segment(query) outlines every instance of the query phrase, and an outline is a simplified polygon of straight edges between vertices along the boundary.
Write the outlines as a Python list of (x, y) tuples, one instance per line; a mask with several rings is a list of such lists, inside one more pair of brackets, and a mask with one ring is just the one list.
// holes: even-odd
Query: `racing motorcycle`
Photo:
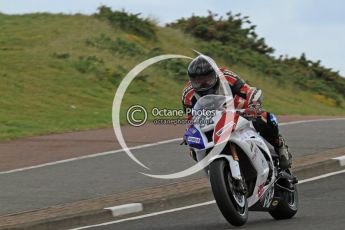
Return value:
[(225, 218), (229, 223), (235, 226), (240, 226), (245, 224), (248, 218), (248, 211), (263, 211), (268, 212), (275, 219), (287, 219), (293, 217), (296, 213), (298, 209), (298, 204), (297, 179), (289, 169), (283, 170), (279, 168), (279, 158), (272, 145), (269, 144), (255, 129), (252, 122), (261, 116), (246, 116), (245, 110), (238, 110), (225, 106), (233, 101), (233, 97), (218, 95), (206, 95), (198, 100), (193, 109), (195, 114), (193, 114), (192, 123), (186, 131), (184, 138), (195, 160), (200, 161), (206, 158), (211, 154), (206, 167), (204, 168), (209, 178), (213, 194), (218, 207)]

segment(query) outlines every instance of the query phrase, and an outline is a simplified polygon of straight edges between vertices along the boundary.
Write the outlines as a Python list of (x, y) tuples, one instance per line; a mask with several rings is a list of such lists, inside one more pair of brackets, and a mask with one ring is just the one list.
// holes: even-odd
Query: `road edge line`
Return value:
[[(179, 211), (208, 205), (217, 203), (214, 201), (216, 200), (210, 200), (212, 201), (208, 201), (191, 205), (165, 210), (157, 212), (150, 213), (132, 217), (116, 220), (92, 225), (84, 226), (71, 229), (69, 230), (81, 230), (90, 228), (95, 227), (107, 226), (108, 225), (115, 224), (128, 221), (146, 218), (146, 217), (150, 217)], [(342, 170), (333, 172), (310, 178), (303, 180), (300, 181), (299, 184), (302, 184), (326, 178), (332, 176), (340, 174), (345, 173), (345, 169)]]
[[(121, 152), (124, 152), (124, 149), (118, 149), (116, 150), (96, 153), (87, 155), (70, 158), (69, 158), (62, 160), (50, 162), (42, 164), (36, 165), (20, 168), (4, 171), (0, 171), (0, 175), (2, 175), (19, 172), (25, 171), (33, 169), (41, 168), (49, 166), (57, 165), (85, 159), (94, 158), (101, 156), (105, 156)], [(299, 121), (295, 121), (280, 123), (280, 126), (292, 125), (296, 124), (307, 123), (328, 121), (332, 121), (345, 120), (345, 118), (325, 118), (325, 119), (303, 120)], [(183, 138), (173, 138), (175, 139), (170, 139), (147, 144), (130, 147), (128, 148), (129, 150), (133, 150), (156, 146), (158, 145), (170, 143), (183, 140), (181, 139)]]
[[(73, 226), (84, 225), (93, 221), (96, 222), (101, 221), (106, 222), (113, 219), (114, 215), (110, 209), (119, 206), (115, 206), (99, 210), (99, 209), (82, 212), (67, 216), (59, 216), (25, 223), (1, 226), (0, 229), (17, 229), (23, 227), (28, 230), (34, 229), (36, 230), (43, 229), (47, 229), (47, 227), (55, 228), (67, 228), (67, 226)], [(210, 188), (206, 187), (207, 188), (192, 190), (187, 192), (175, 194), (159, 198), (144, 200), (138, 200), (142, 206), (143, 210), (141, 211), (150, 212), (154, 212), (158, 210), (174, 207), (178, 203), (184, 203), (186, 200), (189, 203), (202, 202), (205, 198), (210, 199), (212, 196)], [(335, 175), (338, 171), (345, 170), (338, 159), (329, 158), (328, 160), (318, 162), (308, 165), (301, 166), (301, 168), (297, 168), (293, 170), (299, 179), (301, 179), (301, 184), (308, 182), (309, 178), (318, 177), (323, 178), (322, 174), (329, 175)], [(132, 212), (128, 214), (119, 215), (122, 217), (131, 216)], [(14, 218), (21, 218), (19, 216)], [(141, 205), (137, 206), (137, 208)]]

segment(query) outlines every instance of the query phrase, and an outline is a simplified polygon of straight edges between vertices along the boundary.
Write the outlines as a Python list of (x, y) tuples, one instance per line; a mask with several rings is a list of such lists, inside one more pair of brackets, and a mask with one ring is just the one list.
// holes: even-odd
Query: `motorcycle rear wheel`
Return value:
[[(232, 178), (230, 169), (229, 164), (226, 159), (217, 159), (210, 164), (210, 180), (213, 193), (218, 207), (225, 218), (229, 223), (235, 226), (241, 226), (245, 224), (248, 218), (248, 204), (247, 199), (245, 195), (240, 195), (234, 191), (234, 184), (232, 184), (236, 181)], [(245, 203), (242, 208), (238, 203), (239, 200)]]
[(298, 209), (299, 200), (298, 199), (298, 192), (296, 184), (294, 184), (294, 192), (285, 191), (281, 191), (281, 199), (275, 209), (270, 211), (269, 212), (272, 217), (277, 220), (285, 219), (289, 219), (291, 218), (297, 213)]

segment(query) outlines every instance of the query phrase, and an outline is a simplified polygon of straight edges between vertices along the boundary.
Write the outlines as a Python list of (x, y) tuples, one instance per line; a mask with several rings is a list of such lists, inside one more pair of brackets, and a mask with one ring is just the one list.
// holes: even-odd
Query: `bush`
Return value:
[(205, 17), (201, 16), (193, 16), (187, 19), (183, 18), (174, 23), (168, 24), (169, 27), (175, 28), (183, 30), (183, 31), (203, 40), (210, 41), (218, 41), (225, 45), (234, 45), (239, 47), (242, 49), (248, 49), (264, 54), (270, 54), (274, 52), (274, 49), (268, 46), (263, 38), (259, 38), (255, 31), (256, 26), (251, 24), (248, 17), (243, 17), (239, 14), (234, 15), (230, 12), (227, 13), (227, 18), (219, 17), (215, 14), (209, 11), (209, 15)]
[(104, 19), (110, 22), (113, 27), (119, 28), (129, 33), (132, 33), (145, 38), (150, 39), (156, 39), (155, 26), (153, 22), (147, 18), (140, 18), (139, 15), (141, 14), (131, 14), (124, 11), (114, 11), (109, 7), (103, 5), (98, 8), (98, 13), (95, 14), (95, 16), (101, 19)]
[(117, 64), (115, 71), (112, 72), (108, 71), (110, 72), (108, 76), (108, 78), (113, 85), (119, 85), (122, 79), (128, 72), (129, 71), (122, 66), (118, 65)]
[(302, 88), (307, 88), (317, 93), (328, 97), (335, 100), (337, 105), (341, 105), (341, 100), (339, 96), (345, 98), (345, 79), (341, 77), (337, 72), (332, 71), (332, 70), (321, 65), (320, 61), (313, 62), (313, 61), (307, 59), (306, 55), (304, 53), (298, 58), (290, 58), (286, 57), (283, 59), (277, 61), (284, 64), (284, 66), (287, 66), (286, 71), (289, 75), (290, 78), (294, 80), (297, 85)]
[(107, 49), (111, 50), (114, 54), (120, 54), (124, 55), (131, 56), (142, 54), (144, 53), (144, 52), (143, 48), (134, 42), (128, 41), (125, 40), (120, 38), (116, 38), (116, 40), (112, 40), (111, 38), (107, 36), (102, 34), (100, 37), (96, 38), (87, 39), (86, 41), (87, 45), (93, 46), (96, 47), (103, 49)]
[(80, 72), (84, 74), (94, 74), (97, 79), (102, 81), (107, 80), (105, 81), (110, 81), (111, 84), (115, 85), (119, 85), (122, 79), (128, 72), (128, 70), (123, 67), (124, 66), (118, 65), (116, 66), (115, 70), (111, 70), (111, 69), (105, 67), (103, 60), (95, 56), (80, 56), (78, 60), (75, 64), (75, 68)]
[(100, 59), (95, 56), (80, 56), (78, 62), (76, 62), (75, 66), (78, 71), (82, 73), (93, 72), (98, 72), (100, 67), (104, 64), (102, 59)]
[(176, 81), (180, 83), (186, 83), (188, 79), (187, 74), (187, 64), (184, 62), (180, 60), (167, 60), (160, 63), (159, 64), (160, 68), (165, 71), (166, 74), (171, 78)]
[(151, 57), (161, 55), (164, 53), (162, 49), (159, 47), (154, 47), (154, 48), (150, 50), (147, 54), (147, 56)]

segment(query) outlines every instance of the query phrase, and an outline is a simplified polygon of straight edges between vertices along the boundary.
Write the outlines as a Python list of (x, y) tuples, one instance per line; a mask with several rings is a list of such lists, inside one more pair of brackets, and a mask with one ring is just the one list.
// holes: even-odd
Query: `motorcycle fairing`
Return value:
[[(270, 152), (263, 139), (256, 131), (252, 125), (249, 121), (243, 118), (239, 118), (239, 120), (237, 123), (236, 132), (232, 133), (230, 140), (232, 142), (239, 146), (243, 151), (251, 160), (252, 165), (256, 171), (261, 173), (258, 174), (253, 193), (248, 199), (248, 203), (249, 207), (253, 205), (258, 201), (267, 195), (268, 192), (271, 191), (271, 187), (274, 181), (275, 176), (269, 177), (270, 166), (268, 165), (273, 163)], [(265, 203), (266, 206), (270, 204), (271, 200), (268, 198)], [(270, 193), (269, 197), (271, 198), (274, 195)], [(268, 157), (269, 161), (265, 158)]]
[(187, 143), (190, 147), (193, 147), (199, 149), (204, 149), (205, 147), (205, 145), (202, 137), (199, 131), (192, 125), (186, 130), (185, 135), (185, 139)]

